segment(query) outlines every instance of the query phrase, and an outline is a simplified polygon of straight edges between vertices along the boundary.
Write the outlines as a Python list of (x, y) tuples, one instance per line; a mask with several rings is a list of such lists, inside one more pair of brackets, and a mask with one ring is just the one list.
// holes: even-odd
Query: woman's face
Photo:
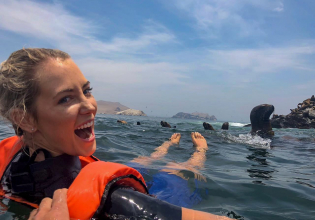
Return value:
[(75, 156), (88, 156), (95, 152), (96, 144), (94, 130), (94, 121), (97, 109), (97, 104), (91, 93), (90, 82), (86, 79), (72, 59), (62, 60), (51, 59), (41, 65), (37, 72), (39, 79), (39, 95), (35, 103), (37, 120), (34, 134), (34, 140), (35, 144), (52, 152), (53, 157), (64, 153)]

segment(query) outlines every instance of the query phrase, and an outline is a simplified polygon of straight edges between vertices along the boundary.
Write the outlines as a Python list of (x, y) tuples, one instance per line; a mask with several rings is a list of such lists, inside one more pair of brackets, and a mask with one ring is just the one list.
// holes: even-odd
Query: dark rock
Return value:
[(261, 104), (263, 105), (259, 105), (253, 108), (250, 114), (251, 126), (252, 124), (251, 134), (256, 134), (263, 137), (267, 136), (271, 136), (274, 135), (274, 131), (273, 133), (272, 128), (270, 121), (270, 116), (274, 111), (274, 107), (273, 105), (265, 104)]
[(141, 125), (141, 123), (139, 122), (137, 122), (137, 125)]
[(228, 130), (229, 128), (229, 122), (225, 122), (225, 124), (224, 122), (221, 128), (223, 130)]
[(309, 116), (309, 111), (304, 111), (303, 113), (303, 117), (308, 118)]
[(310, 119), (315, 119), (315, 109), (311, 108), (313, 109), (308, 110), (308, 114)]
[(206, 122), (204, 122), (203, 125), (204, 129), (207, 130), (214, 130), (214, 129), (211, 124), (210, 124)]
[(315, 120), (315, 100), (314, 95), (310, 98), (305, 100), (301, 103), (299, 103), (297, 108), (296, 109), (292, 109), (291, 111), (292, 112), (287, 115), (281, 115), (278, 117), (273, 117), (271, 120), (271, 124), (273, 128), (297, 128), (304, 129), (315, 128), (315, 123), (311, 120)]
[(189, 119), (204, 120), (217, 121), (216, 117), (214, 115), (210, 116), (209, 114), (205, 113), (197, 113), (199, 112), (189, 113), (180, 112), (175, 115), (171, 117), (173, 118), (176, 118)]
[(162, 127), (166, 127), (171, 128), (171, 125), (169, 123), (162, 121), (160, 123)]

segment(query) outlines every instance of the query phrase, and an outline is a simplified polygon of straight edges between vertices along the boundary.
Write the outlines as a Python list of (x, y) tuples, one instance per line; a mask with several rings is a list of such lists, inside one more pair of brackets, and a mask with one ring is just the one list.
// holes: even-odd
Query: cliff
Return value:
[(189, 113), (180, 112), (175, 115), (171, 117), (174, 118), (178, 118), (189, 119), (204, 120), (217, 121), (216, 117), (214, 115), (210, 116), (209, 114), (205, 113), (197, 113), (199, 112)]
[(115, 113), (118, 115), (123, 115), (138, 116), (147, 116), (143, 111), (132, 109), (129, 109)]

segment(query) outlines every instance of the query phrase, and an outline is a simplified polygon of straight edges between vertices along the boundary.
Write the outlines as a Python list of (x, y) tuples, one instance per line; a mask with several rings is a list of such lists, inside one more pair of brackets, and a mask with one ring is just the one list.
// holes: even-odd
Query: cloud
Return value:
[(130, 52), (135, 53), (162, 44), (172, 43), (175, 42), (175, 36), (169, 30), (159, 23), (152, 21), (145, 22), (142, 33), (135, 37), (131, 38), (116, 37), (108, 41), (97, 40), (94, 35), (100, 27), (92, 21), (74, 15), (68, 11), (60, 4), (41, 3), (27, 0), (23, 1), (14, 0), (12, 1), (0, 1), (0, 12), (1, 16), (0, 23), (0, 29), (9, 31), (26, 36), (42, 40), (50, 43), (61, 49), (65, 50), (71, 54), (86, 54), (94, 52), (108, 53), (117, 52), (127, 53)]
[(40, 3), (24, 0), (26, 1), (18, 1), (15, 0), (11, 1), (0, 1), (0, 12), (1, 16), (0, 23), (0, 29), (6, 30), (25, 35), (38, 38), (56, 41), (60, 41), (69, 39), (69, 37), (81, 37), (86, 38), (90, 37), (90, 33), (96, 28), (93, 24), (78, 17), (72, 15), (65, 10), (61, 5), (57, 4)]
[(89, 59), (81, 59), (76, 61), (86, 76), (96, 78), (100, 84), (104, 84), (104, 83), (113, 85), (114, 87), (118, 84), (124, 86), (128, 85), (137, 86), (144, 85), (147, 87), (156, 87), (161, 85), (165, 85), (176, 84), (180, 85), (184, 84), (183, 80), (188, 78), (183, 74), (188, 70), (184, 65), (180, 65), (172, 64), (166, 62), (152, 63), (141, 63), (129, 62), (115, 61), (103, 59), (87, 58)]
[(243, 72), (243, 73), (247, 72), (252, 74), (257, 73), (276, 73), (282, 70), (286, 69), (290, 69), (311, 71), (315, 70), (311, 67), (311, 63), (307, 63), (305, 57), (310, 55), (315, 54), (315, 46), (309, 45), (311, 46), (301, 46), (277, 48), (256, 49), (236, 50), (209, 50), (209, 55), (208, 57), (210, 62), (211, 68), (227, 73), (236, 73)]
[(261, 18), (256, 18), (257, 12), (251, 10), (273, 11), (282, 12), (284, 7), (282, 0), (212, 0), (177, 0), (175, 3), (175, 7), (186, 14), (187, 14), (195, 20), (198, 28), (209, 32), (206, 33), (212, 37), (218, 37), (224, 28), (238, 30), (238, 36), (246, 36), (254, 34), (262, 34), (263, 32), (260, 28), (260, 24), (262, 23)]
[(284, 5), (281, 1), (278, 6), (273, 9), (275, 11), (279, 12), (283, 12), (284, 10)]

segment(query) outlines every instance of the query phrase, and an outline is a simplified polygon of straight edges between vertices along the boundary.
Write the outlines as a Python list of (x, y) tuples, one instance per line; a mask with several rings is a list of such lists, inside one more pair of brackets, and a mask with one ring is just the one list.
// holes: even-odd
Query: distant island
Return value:
[(100, 114), (106, 114), (123, 115), (142, 116), (146, 116), (146, 115), (143, 111), (139, 110), (132, 109), (119, 103), (120, 102), (114, 102), (99, 100), (101, 101), (97, 101), (98, 108), (97, 113)]
[(214, 115), (210, 116), (209, 114), (205, 113), (193, 112), (195, 113), (188, 113), (180, 112), (175, 115), (171, 117), (173, 118), (177, 118), (188, 119), (205, 120), (217, 121), (217, 119)]

